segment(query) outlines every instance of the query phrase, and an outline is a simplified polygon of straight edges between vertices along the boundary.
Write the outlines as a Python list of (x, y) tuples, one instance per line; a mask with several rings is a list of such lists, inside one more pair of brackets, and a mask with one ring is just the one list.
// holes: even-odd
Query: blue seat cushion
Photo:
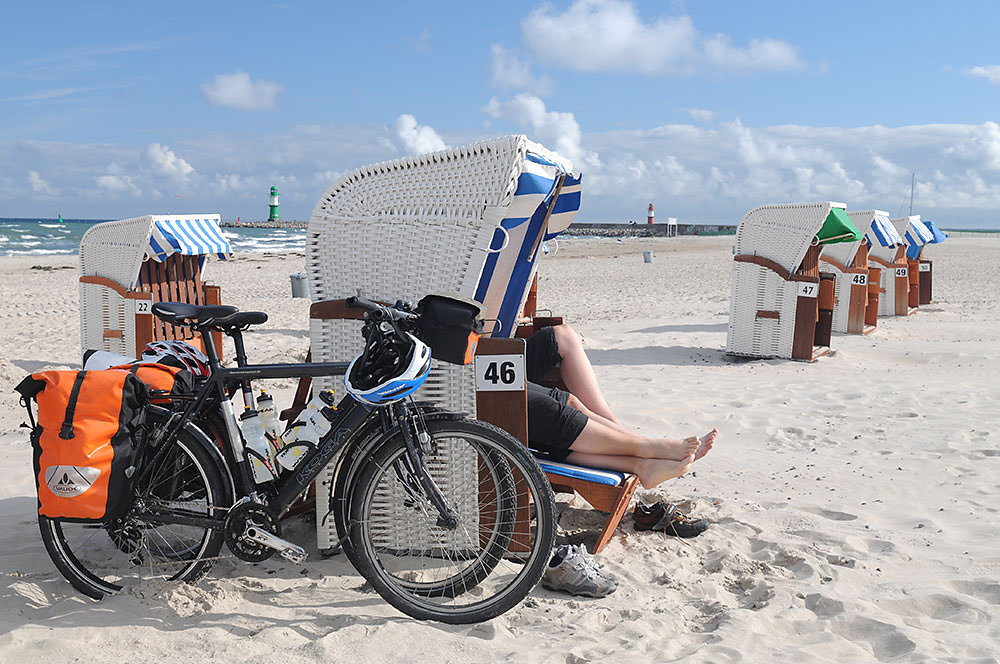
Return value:
[(584, 480), (609, 486), (619, 486), (625, 479), (625, 474), (615, 471), (597, 469), (542, 459), (538, 459), (539, 464), (545, 473)]

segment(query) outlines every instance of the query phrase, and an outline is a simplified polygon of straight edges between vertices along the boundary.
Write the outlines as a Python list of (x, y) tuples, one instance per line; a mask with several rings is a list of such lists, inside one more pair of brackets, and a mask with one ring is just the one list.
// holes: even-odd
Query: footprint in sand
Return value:
[(833, 521), (849, 521), (856, 520), (858, 517), (852, 514), (838, 511), (815, 507), (800, 507), (801, 510), (814, 514)]
[(856, 617), (854, 618), (832, 621), (831, 631), (845, 639), (852, 642), (863, 642), (867, 644), (875, 658), (881, 661), (891, 661), (915, 650), (916, 645), (893, 625), (879, 621), (866, 618)]

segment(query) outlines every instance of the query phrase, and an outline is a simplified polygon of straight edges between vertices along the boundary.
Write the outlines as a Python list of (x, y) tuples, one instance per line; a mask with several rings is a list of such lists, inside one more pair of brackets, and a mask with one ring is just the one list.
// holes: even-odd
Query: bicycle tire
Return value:
[(350, 503), (350, 527), (356, 568), (385, 600), (410, 617), (459, 624), (481, 622), (502, 614), (520, 602), (539, 581), (550, 555), (556, 531), (554, 500), (549, 482), (527, 449), (503, 430), (478, 420), (428, 421), (427, 429), (434, 443), (432, 452), (424, 456), (431, 475), (460, 521), (458, 528), (449, 531), (436, 525), (437, 511), (420, 492), (407, 491), (407, 480), (397, 475), (397, 463), (406, 457), (402, 436), (397, 434), (379, 449), (360, 472)]
[(60, 572), (76, 590), (96, 600), (147, 580), (174, 580), (192, 582), (207, 573), (223, 545), (222, 530), (190, 525), (151, 523), (156, 515), (208, 516), (231, 505), (231, 488), (225, 482), (217, 457), (204, 448), (212, 443), (192, 425), (187, 425), (169, 444), (171, 449), (147, 476), (143, 485), (134, 487), (135, 502), (128, 512), (113, 524), (97, 523), (79, 523), (39, 516), (39, 527), (46, 551)]

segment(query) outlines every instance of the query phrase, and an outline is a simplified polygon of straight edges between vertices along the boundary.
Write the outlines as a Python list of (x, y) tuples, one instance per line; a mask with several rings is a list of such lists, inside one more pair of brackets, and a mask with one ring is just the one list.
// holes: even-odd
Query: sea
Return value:
[[(90, 227), (105, 220), (0, 218), (0, 256), (41, 255), (67, 255), (78, 254), (81, 237)], [(302, 229), (279, 228), (223, 227), (222, 231), (229, 241), (234, 252), (267, 252), (284, 253), (296, 251), (304, 251), (306, 230)]]

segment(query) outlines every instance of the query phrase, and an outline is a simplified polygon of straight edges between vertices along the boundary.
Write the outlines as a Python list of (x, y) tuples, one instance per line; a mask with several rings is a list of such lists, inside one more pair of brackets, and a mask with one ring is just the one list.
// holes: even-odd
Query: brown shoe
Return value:
[(688, 517), (673, 505), (661, 502), (648, 506), (638, 502), (633, 513), (634, 528), (638, 531), (648, 531), (661, 532), (668, 535), (684, 538), (694, 537), (705, 531), (709, 525), (708, 520)]

